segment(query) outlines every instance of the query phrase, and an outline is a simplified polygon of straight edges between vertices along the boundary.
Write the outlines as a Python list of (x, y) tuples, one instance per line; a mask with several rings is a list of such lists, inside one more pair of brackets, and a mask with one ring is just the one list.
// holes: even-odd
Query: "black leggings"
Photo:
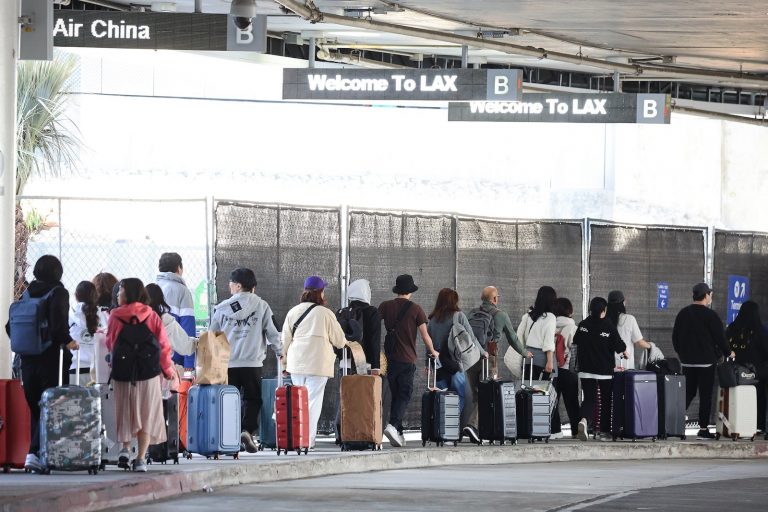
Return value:
[(593, 413), (597, 397), (597, 391), (599, 386), (601, 399), (600, 402), (600, 426), (599, 430), (602, 434), (610, 432), (611, 416), (612, 379), (603, 379), (581, 378), (581, 383), (584, 399), (581, 405), (580, 414), (580, 418), (586, 418), (589, 425), (593, 420)]
[(707, 429), (710, 423), (716, 370), (715, 364), (707, 367), (683, 367), (683, 373), (686, 378), (686, 408), (689, 407), (693, 399), (698, 393), (699, 399), (699, 407), (698, 418), (700, 429)]

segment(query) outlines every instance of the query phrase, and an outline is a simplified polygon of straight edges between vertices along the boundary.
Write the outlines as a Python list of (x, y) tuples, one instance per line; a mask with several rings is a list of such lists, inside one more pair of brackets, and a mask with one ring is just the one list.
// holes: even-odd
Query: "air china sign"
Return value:
[(61, 9), (55, 11), (53, 30), (53, 41), (55, 47), (85, 47), (131, 49), (222, 51), (264, 52), (266, 48), (266, 16), (257, 16), (249, 27), (243, 30), (236, 28), (227, 14), (188, 13), (151, 13), (133, 12), (83, 11)]

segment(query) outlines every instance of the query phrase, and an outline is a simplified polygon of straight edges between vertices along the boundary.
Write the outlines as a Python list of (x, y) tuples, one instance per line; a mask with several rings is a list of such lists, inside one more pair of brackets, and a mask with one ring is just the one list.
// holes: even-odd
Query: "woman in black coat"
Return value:
[(746, 301), (742, 305), (736, 318), (726, 329), (726, 340), (735, 355), (736, 362), (743, 365), (754, 368), (759, 379), (757, 386), (757, 400), (758, 430), (765, 432), (766, 428), (766, 386), (768, 382), (768, 336), (761, 321), (758, 303), (751, 301)]

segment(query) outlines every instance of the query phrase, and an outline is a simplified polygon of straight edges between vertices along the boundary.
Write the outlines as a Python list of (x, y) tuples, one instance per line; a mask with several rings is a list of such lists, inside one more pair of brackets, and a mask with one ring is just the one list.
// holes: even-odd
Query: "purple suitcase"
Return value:
[(618, 438), (635, 440), (639, 438), (651, 437), (654, 441), (658, 435), (658, 418), (657, 377), (655, 372), (628, 370), (615, 373), (613, 380), (612, 424), (611, 429), (614, 440)]

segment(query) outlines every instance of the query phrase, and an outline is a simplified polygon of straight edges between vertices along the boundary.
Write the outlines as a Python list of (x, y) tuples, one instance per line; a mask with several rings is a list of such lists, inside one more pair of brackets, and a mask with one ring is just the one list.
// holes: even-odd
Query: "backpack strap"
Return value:
[(391, 329), (386, 329), (390, 332), (394, 332), (399, 324), (401, 322), (413, 303), (412, 301), (407, 301), (401, 308)]
[(291, 330), (292, 337), (294, 335), (297, 328), (300, 324), (313, 309), (319, 305), (317, 304), (313, 304), (309, 307), (305, 311), (298, 319), (294, 324)]

